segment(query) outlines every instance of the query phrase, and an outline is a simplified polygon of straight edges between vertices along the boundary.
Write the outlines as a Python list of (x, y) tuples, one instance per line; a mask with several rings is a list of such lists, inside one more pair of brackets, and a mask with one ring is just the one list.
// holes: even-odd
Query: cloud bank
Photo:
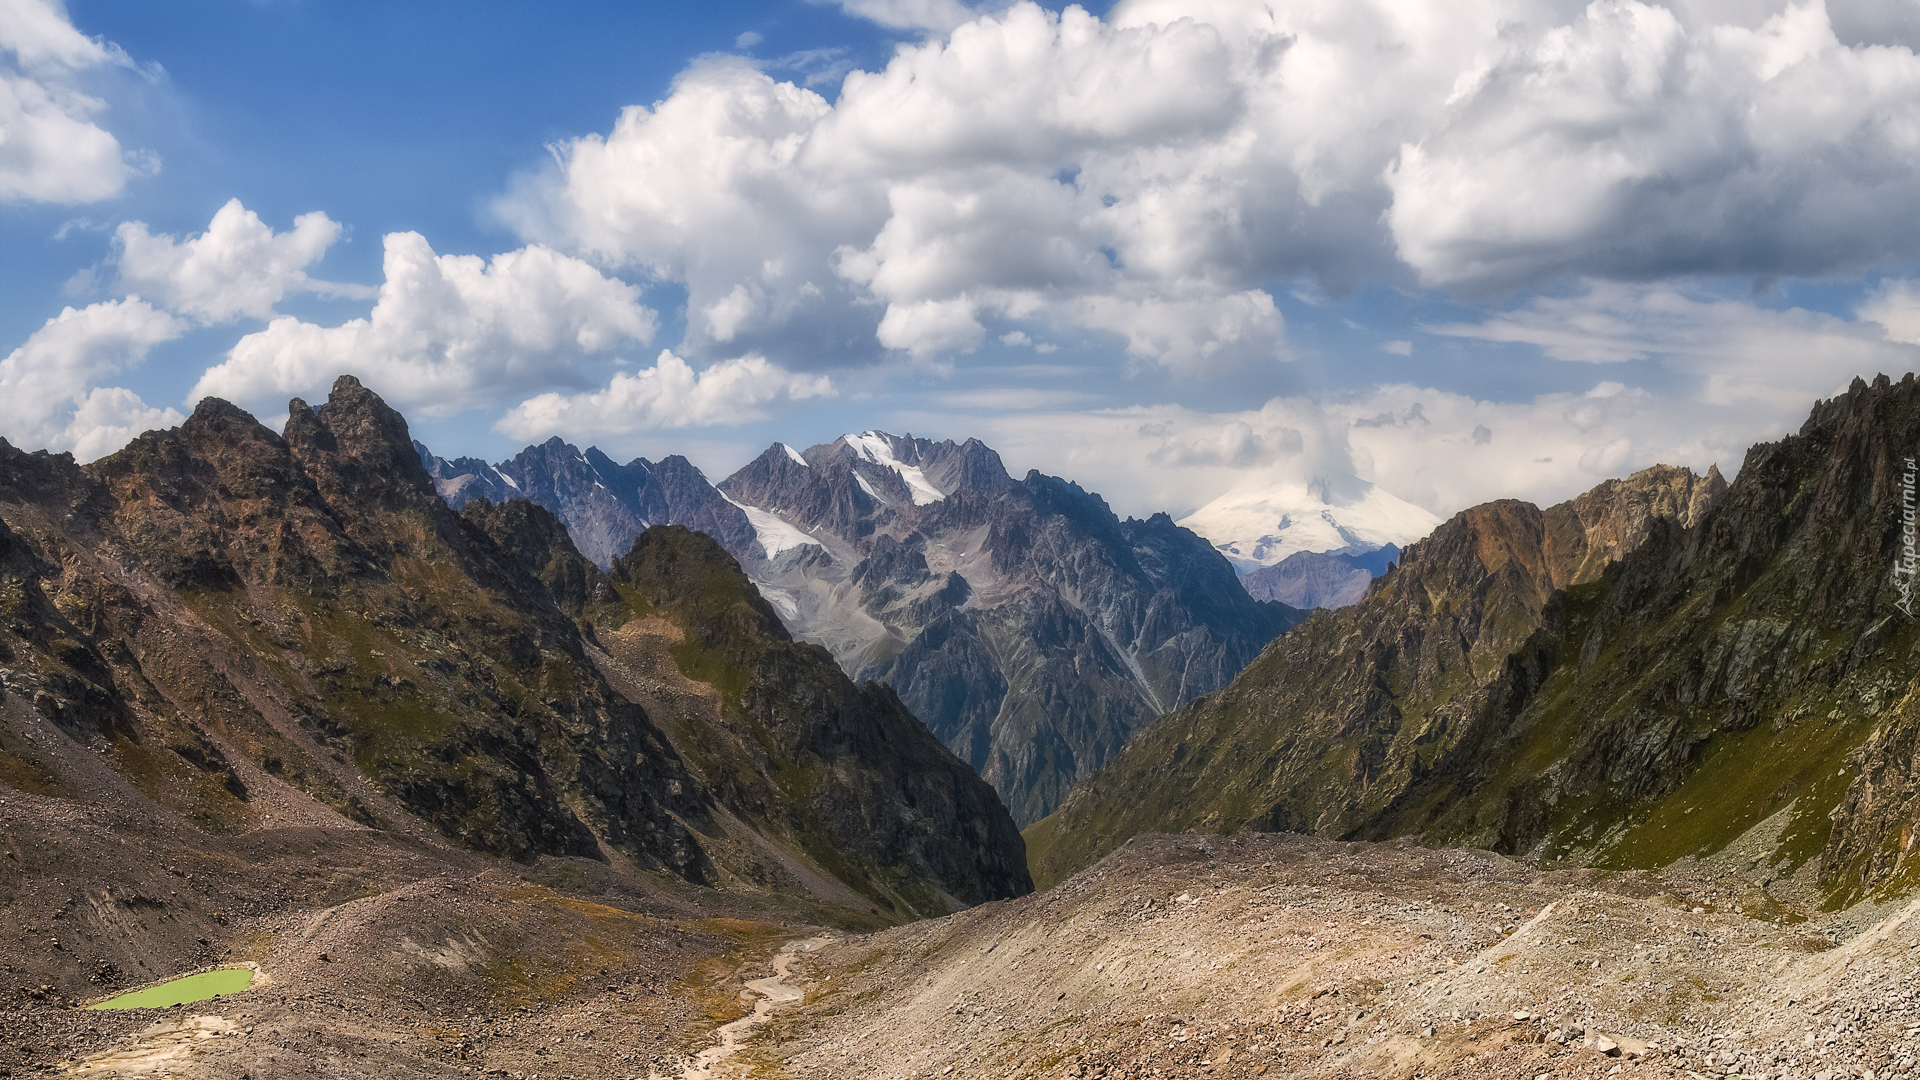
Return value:
[(662, 350), (653, 367), (632, 373), (617, 372), (605, 389), (570, 396), (551, 392), (531, 398), (509, 411), (497, 425), (498, 429), (516, 438), (532, 441), (555, 434), (582, 440), (622, 436), (639, 431), (725, 424), (734, 425), (766, 418), (768, 405), (835, 394), (828, 377), (793, 374), (770, 363), (763, 357), (751, 356), (723, 361), (698, 372), (674, 353)]
[[(1693, 274), (1810, 275), (1845, 273), (1920, 249), (1920, 62), (1904, 45), (1840, 40), (1822, 3), (1725, 6), (1604, 0), (1582, 7), (1528, 0), (1300, 0), (1283, 4), (1134, 0), (1100, 19), (1075, 6), (1055, 15), (1029, 2), (955, 24), (946, 36), (902, 48), (882, 71), (849, 73), (834, 102), (738, 61), (705, 62), (684, 73), (663, 102), (625, 109), (613, 130), (560, 143), (557, 167), (518, 186), (498, 207), (529, 239), (686, 285), (692, 355), (752, 349), (791, 365), (826, 367), (892, 351), (916, 355), (968, 351), (990, 334), (1041, 328), (1115, 334), (1133, 360), (1196, 373), (1287, 357), (1283, 320), (1264, 291), (1273, 281), (1308, 277), (1333, 294), (1369, 282), (1433, 285), (1472, 295), (1559, 278), (1630, 282)], [(1898, 20), (1856, 3), (1842, 21), (1852, 35), (1898, 35)], [(894, 21), (942, 29), (956, 14), (942, 16)]]

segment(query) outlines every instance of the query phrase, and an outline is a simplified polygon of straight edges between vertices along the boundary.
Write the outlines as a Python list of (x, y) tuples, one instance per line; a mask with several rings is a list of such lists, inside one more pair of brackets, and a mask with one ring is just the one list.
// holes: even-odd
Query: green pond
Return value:
[(210, 999), (215, 996), (234, 993), (249, 988), (254, 978), (254, 972), (247, 968), (224, 968), (187, 976), (106, 1000), (88, 1007), (94, 1009), (162, 1008)]

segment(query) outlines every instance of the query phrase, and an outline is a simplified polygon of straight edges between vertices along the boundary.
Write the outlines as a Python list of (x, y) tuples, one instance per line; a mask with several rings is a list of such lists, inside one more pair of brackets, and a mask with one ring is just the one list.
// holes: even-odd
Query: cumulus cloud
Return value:
[[(1541, 297), (1478, 322), (1426, 327), (1442, 335), (1532, 345), (1558, 361), (1591, 366), (1594, 381), (1584, 389), (1503, 401), (1399, 382), (1315, 398), (1282, 396), (1249, 411), (1211, 413), (1170, 405), (1076, 412), (1038, 407), (1026, 412), (973, 417), (958, 431), (951, 416), (906, 412), (889, 420), (911, 430), (980, 436), (1001, 451), (1015, 473), (1030, 467), (1071, 477), (1106, 496), (1116, 509), (1137, 515), (1164, 509), (1180, 516), (1264, 471), (1279, 483), (1364, 479), (1442, 516), (1488, 500), (1513, 496), (1546, 505), (1572, 497), (1602, 481), (1659, 463), (1736, 472), (1750, 444), (1798, 430), (1814, 400), (1844, 391), (1854, 376), (1920, 370), (1920, 286), (1889, 279), (1870, 297), (1858, 322), (1796, 308), (1778, 310), (1688, 287), (1590, 282), (1567, 296)], [(1670, 383), (1657, 393), (1624, 382), (1628, 361), (1653, 361)]]
[(969, 350), (990, 334), (1053, 328), (1116, 333), (1134, 359), (1188, 371), (1286, 356), (1280, 316), (1261, 290), (1306, 277), (1333, 294), (1376, 280), (1485, 291), (1552, 276), (1638, 282), (1675, 274), (1810, 275), (1840, 272), (1920, 251), (1920, 59), (1890, 42), (1906, 31), (1885, 3), (1760, 3), (1510, 0), (1295, 0), (1286, 4), (1124, 0), (1104, 20), (1074, 6), (1054, 15), (1027, 1), (989, 14), (891, 4), (873, 17), (945, 32), (899, 50), (882, 70), (849, 72), (834, 102), (738, 61), (701, 65), (683, 74), (664, 102), (626, 110), (613, 130), (560, 144), (555, 167), (504, 197), (499, 210), (530, 238), (686, 284), (693, 356), (758, 351), (793, 365), (845, 364), (889, 349), (916, 355)]
[(0, 434), (20, 448), (70, 451), (83, 461), (113, 451), (144, 430), (175, 425), (185, 418), (175, 410), (149, 408), (134, 392), (121, 388), (91, 387), (96, 381), (119, 374), (143, 360), (154, 345), (180, 337), (187, 325), (137, 297), (64, 309), (0, 363)]
[[(221, 363), (205, 371), (190, 396), (216, 395), (263, 408), (275, 407), (290, 395), (322, 392), (340, 373), (358, 373), (397, 406), (427, 416), (444, 416), (557, 385), (584, 386), (598, 379), (586, 358), (609, 354), (625, 340), (649, 341), (657, 328), (656, 313), (640, 303), (638, 289), (576, 259), (536, 245), (492, 257), (436, 255), (424, 237), (407, 231), (385, 237), (384, 280), (370, 316), (327, 328), (293, 318), (274, 318), (264, 330), (244, 336)], [(309, 244), (324, 226), (312, 225)]]
[(90, 70), (130, 64), (125, 54), (116, 47), (82, 35), (71, 25), (62, 6), (53, 0), (0, 0), (0, 202), (86, 203), (119, 195), (131, 170), (116, 138), (94, 121), (107, 103), (81, 89), (81, 77)]
[(604, 389), (571, 395), (550, 392), (530, 398), (508, 412), (495, 427), (516, 438), (534, 440), (560, 432), (574, 439), (602, 438), (645, 430), (742, 423), (766, 418), (768, 405), (834, 394), (828, 377), (790, 373), (756, 355), (718, 362), (697, 373), (683, 358), (663, 349), (652, 368), (630, 373), (618, 371)]
[(1920, 163), (1920, 62), (1906, 49), (1844, 47), (1819, 1), (1788, 4), (1758, 25), (1691, 26), (1665, 6), (1617, 0), (1593, 4), (1571, 22), (1529, 36), (1463, 72), (1444, 108), (1406, 142), (1387, 174), (1394, 201), (1388, 217), (1400, 254), (1430, 284), (1502, 287), (1565, 271), (1629, 278), (1685, 273), (1812, 274), (1857, 270), (1884, 256), (1912, 253), (1920, 242), (1920, 193), (1906, 179)]
[(123, 222), (116, 231), (118, 286), (123, 292), (145, 295), (171, 310), (209, 324), (231, 321), (243, 315), (261, 319), (272, 318), (274, 305), (290, 292), (308, 291), (372, 298), (373, 289), (311, 280), (304, 270), (320, 259), (340, 234), (342, 228), (321, 211), (297, 216), (292, 232), (277, 234), (235, 198), (218, 210), (204, 233), (181, 242), (169, 235), (153, 235), (142, 221)]

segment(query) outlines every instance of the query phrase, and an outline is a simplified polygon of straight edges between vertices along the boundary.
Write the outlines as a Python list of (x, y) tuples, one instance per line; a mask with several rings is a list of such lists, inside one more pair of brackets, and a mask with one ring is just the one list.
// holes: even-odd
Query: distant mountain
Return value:
[(581, 550), (605, 566), (649, 524), (674, 523), (712, 535), (737, 559), (796, 638), (825, 646), (851, 677), (885, 681), (936, 735), (991, 782), (1023, 824), (1049, 812), (1074, 782), (1108, 759), (1134, 731), (1165, 711), (1221, 686), (1301, 613), (1283, 605), (1255, 602), (1237, 583), (1231, 566), (1203, 540), (1163, 516), (1122, 521), (1095, 494), (1036, 472), (1015, 481), (992, 450), (976, 440), (935, 442), (869, 430), (801, 451), (778, 443), (714, 488), (681, 458), (619, 464), (554, 439), (498, 466), (419, 453), (449, 501), (511, 489), (552, 510), (581, 540)]
[(626, 552), (640, 533), (652, 524), (681, 524), (715, 537), (729, 550), (748, 554), (755, 535), (744, 512), (725, 501), (697, 468), (680, 455), (669, 456), (657, 464), (640, 457), (621, 466), (593, 447), (583, 452), (556, 437), (541, 445), (528, 447), (513, 459), (494, 466), (475, 458), (441, 459), (417, 441), (412, 444), (441, 496), (456, 510), (480, 496), (498, 504), (521, 496), (561, 517), (580, 552), (604, 569)]
[[(1728, 489), (1720, 475), (1658, 466), (1545, 510), (1507, 499), (1464, 510), (1403, 552), (1396, 566), (1355, 606), (1317, 613), (1269, 647), (1226, 688), (1158, 720), (1070, 796), (1057, 812), (1026, 831), (1038, 881), (1058, 881), (1140, 833), (1258, 829), (1344, 837), (1422, 831), (1427, 819), (1408, 815), (1408, 799), (1433, 798), (1430, 811), (1449, 823), (1433, 840), (1526, 851), (1560, 789), (1539, 790), (1528, 820), (1499, 824), (1511, 809), (1481, 797), (1471, 784), (1431, 787), (1444, 771), (1498, 776), (1500, 784), (1535, 792), (1534, 778), (1551, 776), (1562, 742), (1495, 749), (1512, 716), (1530, 701), (1600, 714), (1602, 705), (1548, 696), (1539, 684), (1549, 656), (1571, 675), (1601, 650), (1642, 652), (1630, 630), (1597, 640), (1569, 634), (1567, 589), (1577, 598), (1618, 579), (1616, 561), (1648, 545), (1668, 555), (1679, 530), (1719, 519), (1712, 510)], [(1588, 779), (1650, 770), (1637, 751), (1620, 742), (1586, 764)], [(1676, 580), (1673, 604), (1706, 603), (1715, 595)], [(1659, 787), (1678, 783), (1678, 772), (1634, 781)], [(1612, 674), (1622, 685), (1636, 676), (1630, 665)], [(1741, 483), (1766, 483), (1743, 469)]]
[(1300, 609), (1345, 607), (1363, 600), (1373, 580), (1387, 570), (1399, 556), (1400, 548), (1390, 543), (1363, 553), (1297, 551), (1273, 565), (1254, 570), (1242, 577), (1242, 584), (1255, 599), (1284, 603)]
[(1230, 490), (1179, 521), (1180, 525), (1208, 539), (1244, 575), (1276, 565), (1297, 552), (1363, 554), (1391, 545), (1402, 547), (1431, 533), (1441, 519), (1375, 485), (1352, 477), (1318, 479), (1307, 483), (1254, 480)]

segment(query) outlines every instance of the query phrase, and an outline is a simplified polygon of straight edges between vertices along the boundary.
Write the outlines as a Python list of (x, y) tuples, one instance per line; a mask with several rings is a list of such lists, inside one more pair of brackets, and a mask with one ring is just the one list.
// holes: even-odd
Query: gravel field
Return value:
[[(374, 830), (302, 826), (223, 837), (106, 807), (9, 794), (0, 807), (5, 1011), (0, 1013), (0, 1076), (652, 1078), (777, 1077), (793, 1080), (1247, 1077), (1523, 1078), (1628, 1077), (1910, 1078), (1920, 1074), (1920, 908), (1907, 904), (1821, 916), (1783, 902), (1755, 903), (1756, 882), (1708, 862), (1658, 874), (1536, 869), (1491, 853), (1329, 842), (1289, 835), (1143, 837), (1052, 891), (865, 935), (806, 926), (752, 893), (698, 890), (581, 859), (508, 865)], [(228, 998), (164, 1010), (80, 1011), (75, 1005), (210, 965), (253, 962), (262, 983)], [(767, 993), (760, 1023), (731, 1028), (737, 1050), (703, 1056), (722, 1025), (749, 1016)], [(784, 959), (789, 974), (773, 975), (781, 946), (820, 937)]]

